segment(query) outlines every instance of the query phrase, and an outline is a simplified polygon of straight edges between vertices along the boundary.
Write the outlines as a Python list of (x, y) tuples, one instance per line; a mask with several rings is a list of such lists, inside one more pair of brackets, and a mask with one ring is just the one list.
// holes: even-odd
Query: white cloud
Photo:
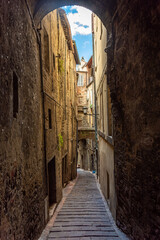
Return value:
[(86, 48), (89, 43), (90, 45), (90, 42), (89, 41), (85, 41), (83, 44), (83, 48)]
[(74, 6), (70, 9), (72, 10), (76, 10), (78, 12), (73, 13), (71, 12), (67, 14), (68, 19), (71, 26), (72, 35), (75, 36), (76, 34), (87, 35), (91, 34), (91, 11), (85, 8), (78, 6)]

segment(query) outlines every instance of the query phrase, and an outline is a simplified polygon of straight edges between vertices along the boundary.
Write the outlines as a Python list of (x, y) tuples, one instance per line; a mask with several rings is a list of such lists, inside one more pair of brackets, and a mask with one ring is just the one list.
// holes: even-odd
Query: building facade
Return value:
[[(54, 204), (59, 203), (62, 197), (62, 188), (72, 179), (76, 177), (77, 155), (76, 149), (77, 141), (76, 96), (76, 85), (77, 81), (76, 68), (76, 63), (78, 63), (78, 54), (76, 50), (76, 45), (72, 41), (70, 27), (65, 13), (62, 9), (58, 9), (46, 16), (41, 23), (38, 31), (38, 43), (31, 47), (36, 38), (33, 32), (28, 33), (26, 42), (21, 45), (21, 51), (15, 51), (12, 56), (11, 71), (9, 75), (9, 86), (8, 90), (9, 102), (8, 112), (4, 112), (3, 116), (1, 116), (1, 134), (0, 138), (1, 146), (1, 156), (3, 161), (0, 164), (1, 168), (0, 183), (1, 187), (0, 194), (0, 240), (12, 239), (16, 240), (27, 239), (37, 239), (41, 233), (49, 218), (49, 210)], [(31, 26), (24, 21), (23, 37), (27, 30)], [(22, 34), (18, 35), (18, 29), (14, 37), (20, 42)], [(15, 26), (19, 29), (19, 25), (15, 22)], [(4, 118), (9, 120), (4, 122)], [(25, 59), (21, 58), (22, 54)], [(35, 60), (31, 63), (31, 59)]]
[(46, 156), (48, 187), (48, 195), (49, 201), (46, 199), (50, 206), (60, 201), (62, 196), (62, 188), (71, 180), (76, 177), (77, 154), (76, 150), (77, 142), (77, 123), (76, 114), (77, 110), (76, 101), (76, 89), (75, 89), (77, 80), (76, 69), (76, 64), (79, 63), (75, 41), (73, 44), (69, 23), (67, 19), (65, 11), (61, 9), (59, 9), (52, 12), (45, 17), (41, 23), (42, 29), (42, 52), (43, 74), (43, 91), (45, 127), (46, 144)]
[(93, 65), (93, 56), (91, 56), (91, 57), (87, 63), (86, 62), (87, 71), (88, 71), (86, 88), (87, 90), (87, 120), (90, 130), (91, 128), (93, 132), (94, 131), (92, 138), (89, 138), (85, 141), (87, 141), (87, 148), (88, 166), (88, 170), (92, 171), (93, 172), (97, 171), (96, 159), (95, 156), (96, 152), (95, 139), (95, 107), (94, 90)]
[(99, 18), (94, 14), (92, 15), (93, 21), (93, 38), (94, 48), (93, 46), (94, 52), (94, 65), (95, 81), (96, 89), (97, 119), (98, 141), (99, 158), (98, 161), (98, 170), (99, 180), (101, 187), (103, 193), (107, 201), (113, 216), (116, 220), (116, 198), (114, 176), (114, 152), (113, 129), (111, 108), (112, 108), (109, 85), (107, 83), (107, 77), (106, 73), (107, 69), (107, 56), (104, 50), (107, 44), (107, 31)]
[[(77, 4), (93, 10), (101, 19), (108, 30), (107, 47), (107, 79), (111, 92), (114, 132), (115, 186), (116, 184), (117, 207), (116, 216), (118, 226), (133, 239), (156, 239), (160, 236), (158, 211), (159, 207), (160, 158), (159, 149), (160, 136), (159, 109), (159, 24), (159, 1), (111, 1), (102, 0), (88, 1), (76, 0)], [(41, 94), (40, 50), (41, 46), (39, 36), (40, 22), (45, 15), (56, 8), (61, 7), (65, 2), (61, 0), (29, 0), (22, 1), (18, 0), (10, 1), (1, 0), (0, 5), (0, 113), (0, 217), (0, 234), (2, 239), (37, 239), (44, 226), (44, 201), (46, 194), (43, 142), (42, 105)], [(71, 0), (70, 5), (75, 4), (75, 1)]]
[[(77, 114), (78, 122), (78, 128), (79, 134), (81, 131), (81, 136), (79, 140), (78, 147), (79, 145), (78, 152), (78, 166), (82, 168), (82, 169), (95, 171), (95, 160), (94, 162), (95, 156), (94, 158), (95, 152), (95, 144), (94, 137), (95, 139), (94, 130), (94, 93), (93, 77), (92, 64), (92, 57), (91, 57), (88, 62), (85, 62), (84, 58), (81, 59), (81, 63), (78, 67), (77, 74), (78, 74), (77, 89), (77, 98), (78, 116)], [(91, 134), (89, 133), (92, 132)]]

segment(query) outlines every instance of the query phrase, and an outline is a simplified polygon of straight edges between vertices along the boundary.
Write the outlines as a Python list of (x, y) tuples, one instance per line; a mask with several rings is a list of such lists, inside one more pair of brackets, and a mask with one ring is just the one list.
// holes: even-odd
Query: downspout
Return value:
[(37, 29), (39, 34), (39, 39), (38, 43), (39, 47), (40, 65), (40, 70), (41, 86), (42, 102), (42, 108), (43, 124), (43, 134), (44, 150), (44, 161), (45, 167), (44, 165), (45, 169), (45, 178), (46, 192), (45, 192), (47, 197), (48, 193), (48, 182), (47, 165), (47, 161), (46, 144), (46, 137), (45, 120), (45, 99), (44, 90), (43, 77), (43, 73), (42, 56), (42, 50), (41, 39), (41, 35), (40, 30), (42, 29), (41, 26), (41, 21), (40, 23), (40, 27), (41, 28)]
[[(76, 167), (77, 169), (78, 159), (78, 121), (76, 117)], [(77, 170), (76, 172), (76, 177), (77, 175)]]
[(65, 104), (65, 121), (66, 119), (66, 103), (67, 105), (66, 100), (67, 99), (66, 92), (66, 87), (67, 73), (67, 69), (66, 71), (67, 65), (67, 42), (65, 39), (65, 77), (64, 86), (64, 90)]
[(73, 132), (73, 123), (74, 125), (73, 116), (73, 105), (71, 110), (72, 112), (72, 141), (71, 139), (72, 143), (71, 141), (72, 146), (71, 144), (72, 148), (71, 155), (72, 153), (71, 160), (72, 164), (71, 167), (72, 165), (71, 174), (71, 179), (73, 179), (73, 172), (74, 168), (73, 170), (74, 165), (73, 160), (73, 143), (74, 139)]
[[(95, 158), (97, 169), (97, 180), (99, 175), (99, 173), (98, 175), (99, 169), (98, 153), (98, 141), (97, 126), (97, 99), (96, 86), (95, 71), (95, 65), (94, 50), (94, 26), (91, 27), (93, 28), (92, 30), (92, 37), (93, 53), (92, 65), (93, 69), (93, 75), (94, 89), (94, 93), (95, 109), (95, 149), (96, 147), (95, 154)], [(92, 24), (93, 26), (93, 19), (92, 20)], [(92, 17), (93, 18), (93, 14)]]

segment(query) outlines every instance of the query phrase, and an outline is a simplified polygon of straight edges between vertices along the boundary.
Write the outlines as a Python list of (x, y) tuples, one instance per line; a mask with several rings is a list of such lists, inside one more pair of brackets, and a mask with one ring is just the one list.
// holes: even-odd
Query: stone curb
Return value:
[(78, 177), (78, 176), (77, 174), (77, 178), (70, 182), (69, 183), (63, 191), (63, 195), (64, 195), (62, 198), (62, 199), (55, 210), (55, 211), (53, 215), (47, 224), (40, 237), (38, 240), (46, 240), (48, 239), (48, 235), (50, 231), (54, 224), (56, 218), (59, 212), (63, 206), (65, 201), (67, 197), (71, 192), (73, 188), (77, 181)]
[(92, 173), (95, 177), (97, 185), (98, 188), (102, 197), (106, 210), (107, 213), (110, 221), (115, 231), (120, 238), (120, 240), (129, 240), (131, 239), (127, 237), (117, 226), (114, 220), (110, 211), (107, 203), (103, 194), (101, 190), (100, 185), (97, 179), (95, 174)]

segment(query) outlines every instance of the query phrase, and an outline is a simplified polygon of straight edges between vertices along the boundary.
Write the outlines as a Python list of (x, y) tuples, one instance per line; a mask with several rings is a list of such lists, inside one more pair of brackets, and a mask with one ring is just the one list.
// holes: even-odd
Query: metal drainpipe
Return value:
[(40, 63), (40, 69), (41, 85), (42, 101), (42, 107), (43, 123), (43, 133), (44, 149), (44, 156), (45, 172), (45, 177), (46, 191), (46, 195), (48, 195), (48, 180), (47, 165), (47, 161), (46, 144), (46, 137), (45, 120), (45, 105), (44, 101), (45, 99), (44, 92), (43, 77), (43, 73), (42, 56), (42, 52), (41, 39), (41, 35), (40, 30), (42, 29), (41, 26), (41, 21), (40, 24), (40, 28), (38, 30), (39, 35), (39, 39), (38, 43), (39, 47)]
[[(76, 117), (76, 167), (77, 169), (78, 159), (78, 121)], [(76, 170), (76, 174), (77, 176), (77, 172)]]
[(66, 86), (67, 82), (66, 84), (67, 78), (67, 40), (65, 40), (65, 75), (64, 90), (65, 104), (65, 121), (67, 119), (66, 116), (66, 105), (67, 103), (66, 102), (67, 98), (66, 91), (67, 93), (66, 88)]
[(99, 169), (98, 164), (99, 166), (98, 157), (98, 141), (97, 126), (97, 99), (96, 88), (95, 73), (95, 66), (94, 51), (94, 29), (92, 32), (92, 37), (93, 53), (92, 65), (93, 69), (93, 75), (94, 89), (94, 93), (95, 109), (95, 143), (96, 147), (95, 145), (96, 149), (95, 154), (96, 159), (94, 160), (96, 160), (97, 170), (97, 179), (98, 177), (98, 173)]
[(71, 179), (73, 179), (73, 165), (74, 167), (73, 160), (73, 140), (74, 142), (73, 136), (74, 138), (73, 133), (73, 126), (74, 122), (73, 117), (73, 105), (71, 110), (72, 114), (72, 140), (71, 145), (72, 143), (71, 147), (72, 145), (72, 149), (71, 153), (72, 151), (71, 155), (72, 153), (71, 160), (72, 164), (70, 165), (72, 166), (71, 173)]

